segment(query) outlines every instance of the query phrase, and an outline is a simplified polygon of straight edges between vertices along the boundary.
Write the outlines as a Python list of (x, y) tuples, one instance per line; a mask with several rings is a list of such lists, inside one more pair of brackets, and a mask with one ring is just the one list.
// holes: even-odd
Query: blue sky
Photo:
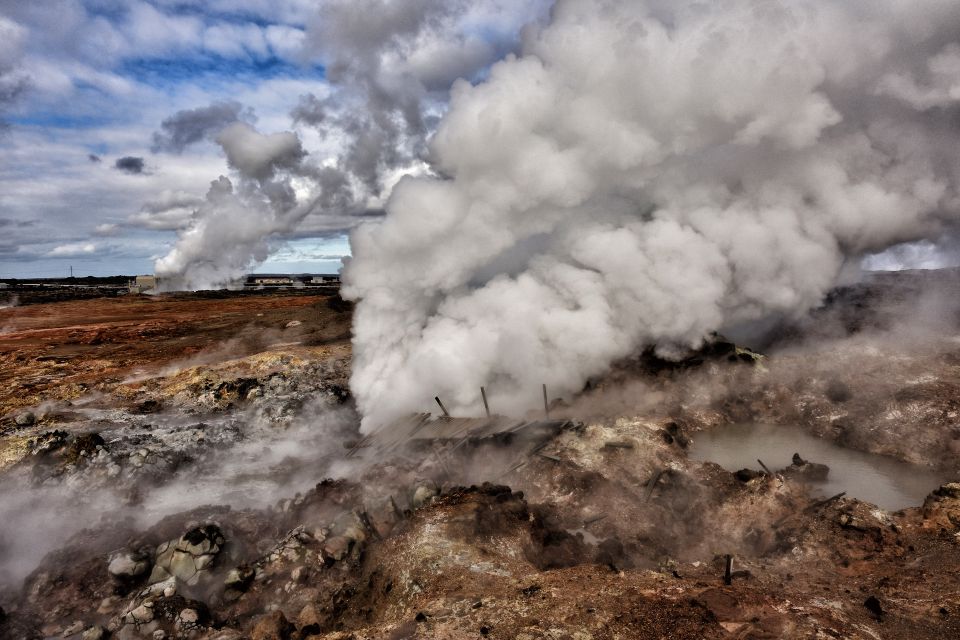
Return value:
[[(468, 3), (415, 0), (406, 4), (379, 0), (45, 0), (0, 0), (0, 183), (0, 277), (58, 276), (72, 269), (79, 275), (153, 272), (155, 261), (170, 252), (197, 221), (204, 197), (213, 181), (226, 175), (238, 190), (251, 190), (209, 130), (183, 148), (158, 149), (153, 138), (174, 115), (230, 102), (241, 106), (240, 118), (264, 135), (292, 131), (309, 157), (309, 172), (336, 165), (350, 139), (331, 125), (322, 131), (290, 116), (303, 95), (321, 101), (342, 95), (343, 112), (363, 107), (362, 85), (372, 72), (386, 86), (412, 82), (423, 115), (437, 115), (445, 109), (445, 92), (429, 85), (439, 77), (444, 88), (461, 72), (478, 78), (493, 60), (512, 48), (522, 25), (544, 14), (548, 0), (519, 3), (491, 0), (474, 10)], [(251, 268), (269, 271), (333, 271), (349, 253), (348, 230), (367, 215), (351, 215), (324, 205), (272, 235), (266, 262), (252, 261)], [(378, 210), (400, 174), (424, 170), (410, 161), (407, 166), (380, 167), (380, 189), (353, 189), (353, 213)], [(282, 178), (302, 204), (319, 196), (304, 172)], [(327, 81), (327, 60), (349, 67), (361, 63), (336, 86)], [(410, 62), (418, 47), (452, 62), (441, 68), (428, 56)], [(331, 20), (342, 20), (351, 31), (340, 39), (342, 29)], [(341, 116), (340, 121), (356, 128), (356, 122)]]
[[(176, 239), (176, 228), (152, 229), (131, 219), (151, 200), (164, 193), (203, 194), (212, 179), (231, 173), (219, 149), (205, 142), (180, 155), (151, 152), (151, 137), (163, 120), (179, 110), (198, 107), (225, 98), (240, 99), (265, 129), (290, 129), (289, 110), (301, 94), (327, 92), (323, 65), (301, 50), (315, 2), (124, 2), (107, 0), (32, 2), (0, 1), (0, 17), (6, 50), (0, 50), (0, 71), (23, 85), (13, 100), (0, 104), (5, 125), (0, 141), (0, 277), (49, 276), (66, 274), (72, 264), (75, 274), (146, 273)], [(336, 270), (349, 247), (342, 232), (298, 241), (263, 269)], [(115, 169), (116, 160), (126, 157), (144, 158), (144, 171), (138, 175)]]

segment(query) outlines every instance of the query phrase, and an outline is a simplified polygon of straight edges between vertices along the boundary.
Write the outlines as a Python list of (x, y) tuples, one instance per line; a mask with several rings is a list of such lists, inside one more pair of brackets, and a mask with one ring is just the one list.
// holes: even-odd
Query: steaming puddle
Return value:
[(724, 427), (697, 434), (691, 447), (690, 458), (700, 461), (713, 461), (731, 472), (745, 468), (759, 469), (758, 458), (775, 472), (789, 466), (794, 452), (809, 461), (828, 465), (830, 469), (826, 482), (811, 483), (814, 489), (827, 496), (842, 492), (890, 511), (921, 505), (927, 495), (946, 480), (940, 473), (889, 458), (848, 449), (808, 434), (797, 428), (758, 424), (743, 424)]

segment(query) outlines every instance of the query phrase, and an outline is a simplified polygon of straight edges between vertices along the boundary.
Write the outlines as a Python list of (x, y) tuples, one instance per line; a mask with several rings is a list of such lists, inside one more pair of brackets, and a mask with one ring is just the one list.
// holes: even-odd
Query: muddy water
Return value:
[(716, 462), (731, 472), (745, 468), (759, 469), (758, 458), (775, 472), (790, 465), (792, 455), (797, 452), (806, 460), (829, 465), (830, 471), (827, 481), (811, 485), (821, 494), (830, 495), (845, 491), (848, 495), (892, 511), (908, 507), (921, 505), (925, 496), (948, 479), (935, 472), (889, 458), (847, 449), (808, 434), (796, 427), (755, 424), (721, 426), (714, 430), (696, 434), (689, 455), (696, 460)]

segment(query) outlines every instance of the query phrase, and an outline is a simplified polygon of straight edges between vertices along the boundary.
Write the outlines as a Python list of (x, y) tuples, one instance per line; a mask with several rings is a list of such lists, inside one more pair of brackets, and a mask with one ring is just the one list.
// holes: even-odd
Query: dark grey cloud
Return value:
[(179, 111), (161, 123), (161, 131), (153, 133), (153, 144), (151, 149), (154, 153), (162, 151), (181, 153), (188, 146), (209, 138), (218, 133), (227, 126), (240, 120), (254, 120), (251, 110), (244, 111), (243, 105), (235, 101), (224, 102), (215, 102), (206, 107)]
[(262, 134), (249, 124), (237, 122), (222, 130), (215, 140), (221, 145), (227, 157), (228, 164), (239, 172), (246, 179), (258, 181), (263, 186), (272, 179), (277, 171), (285, 169), (291, 170), (298, 169), (306, 154), (297, 135), (291, 132), (283, 132), (272, 134)]
[(123, 172), (136, 175), (141, 174), (144, 172), (145, 165), (144, 158), (140, 157), (126, 156), (116, 160), (114, 168)]
[(0, 218), (0, 228), (9, 227), (23, 228), (30, 227), (35, 225), (35, 221), (29, 220), (18, 220), (7, 218)]
[(324, 102), (312, 94), (301, 95), (297, 106), (292, 110), (290, 114), (295, 124), (299, 123), (311, 126), (317, 127), (323, 124), (326, 118), (326, 108)]
[(102, 160), (99, 155), (93, 154), (88, 154), (88, 160), (92, 163), (98, 163), (102, 162)]
[(0, 14), (0, 131), (8, 126), (3, 118), (6, 112), (25, 91), (29, 85), (29, 77), (19, 68), (23, 57), (27, 31), (19, 24)]

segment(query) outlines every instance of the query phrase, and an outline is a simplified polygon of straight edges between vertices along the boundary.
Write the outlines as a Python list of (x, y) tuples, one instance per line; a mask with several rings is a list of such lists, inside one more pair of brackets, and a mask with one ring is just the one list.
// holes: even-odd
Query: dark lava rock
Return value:
[(149, 399), (140, 403), (135, 407), (134, 412), (141, 414), (151, 414), (156, 413), (161, 410), (162, 406), (159, 401), (153, 399)]
[(816, 482), (826, 481), (829, 471), (829, 467), (823, 464), (815, 463), (804, 460), (797, 452), (793, 456), (791, 465), (781, 471), (784, 475), (793, 477), (807, 481)]
[(875, 596), (870, 596), (863, 602), (864, 606), (869, 610), (871, 614), (876, 620), (881, 621), (883, 616), (885, 613), (878, 598)]
[(762, 475), (761, 473), (753, 470), (745, 468), (733, 473), (737, 480), (744, 483), (748, 482)]

